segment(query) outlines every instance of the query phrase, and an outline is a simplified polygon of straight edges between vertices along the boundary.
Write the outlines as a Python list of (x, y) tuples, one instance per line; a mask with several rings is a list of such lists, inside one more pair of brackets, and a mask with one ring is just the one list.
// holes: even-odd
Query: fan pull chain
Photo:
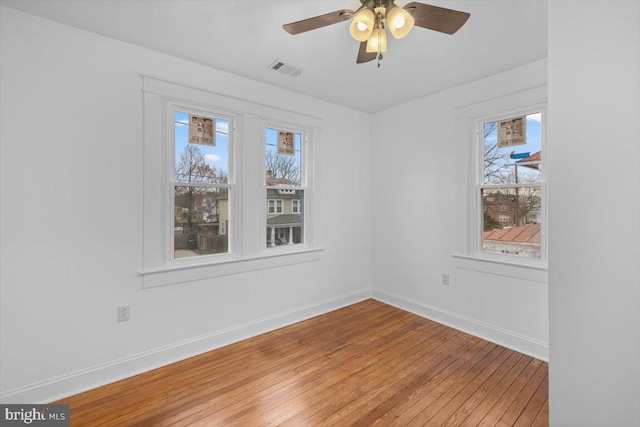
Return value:
[(378, 33), (378, 47), (377, 64), (377, 68), (380, 68), (381, 65), (380, 62), (383, 58), (383, 56), (381, 50), (381, 37)]

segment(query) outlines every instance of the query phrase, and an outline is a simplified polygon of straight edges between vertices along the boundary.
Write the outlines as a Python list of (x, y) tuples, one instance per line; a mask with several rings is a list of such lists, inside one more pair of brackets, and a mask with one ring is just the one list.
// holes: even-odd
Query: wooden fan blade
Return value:
[(467, 13), (417, 2), (412, 2), (405, 5), (404, 9), (412, 15), (415, 21), (414, 25), (428, 29), (448, 34), (453, 34), (461, 28), (466, 22), (471, 15)]
[(283, 25), (283, 29), (289, 33), (294, 35), (313, 30), (323, 27), (341, 22), (350, 19), (353, 15), (353, 10), (343, 9), (318, 16), (295, 22)]
[(374, 60), (377, 56), (377, 52), (366, 52), (366, 48), (367, 42), (365, 41), (366, 42), (361, 42), (360, 45), (358, 54), (356, 62), (357, 64), (364, 63)]

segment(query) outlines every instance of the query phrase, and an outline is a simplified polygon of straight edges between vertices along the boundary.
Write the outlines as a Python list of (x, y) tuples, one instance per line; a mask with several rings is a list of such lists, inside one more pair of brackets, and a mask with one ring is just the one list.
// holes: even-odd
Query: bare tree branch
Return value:
[[(219, 168), (212, 167), (207, 164), (205, 157), (201, 150), (196, 145), (188, 144), (183, 151), (175, 166), (175, 179), (177, 182), (192, 183), (200, 183), (219, 184), (228, 182), (228, 176), (226, 172)], [(186, 208), (188, 211), (187, 217), (188, 229), (192, 229), (192, 222), (197, 214), (197, 202), (199, 197), (207, 191), (211, 192), (212, 188), (202, 187), (182, 186), (184, 187), (176, 187), (175, 196), (175, 201), (176, 207)]]
[(266, 155), (266, 169), (272, 172), (274, 178), (279, 178), (286, 179), (298, 185), (300, 184), (300, 169), (294, 156), (280, 155), (272, 151), (268, 151)]
[(509, 160), (509, 155), (505, 152), (500, 152), (497, 145), (497, 141), (489, 143), (487, 140), (489, 136), (496, 132), (497, 126), (497, 122), (492, 122), (484, 124), (484, 175), (486, 183), (493, 184), (505, 183), (509, 182), (509, 173), (505, 166)]

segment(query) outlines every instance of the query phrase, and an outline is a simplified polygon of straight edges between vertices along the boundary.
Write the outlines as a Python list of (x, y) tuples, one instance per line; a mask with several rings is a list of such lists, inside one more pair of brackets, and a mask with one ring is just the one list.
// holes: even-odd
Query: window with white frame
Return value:
[(233, 194), (233, 178), (230, 174), (229, 149), (231, 142), (229, 131), (230, 118), (220, 117), (213, 113), (197, 111), (182, 107), (169, 105), (169, 114), (174, 117), (173, 148), (173, 178), (169, 185), (170, 199), (173, 203), (173, 232), (172, 259), (200, 257), (230, 252), (227, 229), (230, 221), (231, 198)]
[[(142, 80), (144, 99), (144, 195), (143, 210), (144, 246), (142, 271), (143, 287), (153, 287), (312, 261), (319, 259), (322, 251), (312, 218), (317, 216), (308, 208), (303, 221), (302, 206), (311, 206), (314, 189), (312, 185), (314, 130), (319, 129), (321, 119), (143, 76)], [(271, 115), (289, 125), (265, 125), (265, 118)], [(244, 140), (243, 135), (256, 135), (262, 133), (266, 138)], [(265, 222), (272, 231), (264, 239)], [(259, 173), (255, 165), (265, 165)], [(290, 123), (301, 123), (296, 127)]]
[(543, 168), (544, 110), (540, 109), (519, 114), (509, 115), (478, 121), (479, 149), (479, 173), (477, 177), (476, 189), (478, 220), (481, 224), (480, 249), (483, 253), (501, 254), (537, 259), (543, 258), (543, 222), (544, 196), (543, 185), (544, 181)]
[(269, 199), (268, 202), (268, 213), (271, 214), (279, 214), (283, 213), (283, 200), (281, 199)]
[[(303, 158), (304, 144), (306, 137), (304, 131), (298, 131), (282, 126), (266, 126), (264, 134), (265, 140), (265, 189), (268, 202), (268, 214), (266, 220), (266, 248), (273, 248), (283, 245), (294, 245), (304, 243), (304, 218), (301, 207), (305, 197), (306, 183)], [(274, 196), (282, 197), (282, 199), (272, 200)]]

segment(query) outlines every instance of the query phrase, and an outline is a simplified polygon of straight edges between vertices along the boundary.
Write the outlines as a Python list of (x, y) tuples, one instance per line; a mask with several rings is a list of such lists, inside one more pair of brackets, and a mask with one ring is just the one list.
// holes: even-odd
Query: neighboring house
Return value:
[(175, 208), (175, 220), (179, 220), (183, 218), (185, 218), (189, 211), (189, 210), (190, 209), (177, 206)]
[[(191, 213), (192, 225), (197, 226), (208, 225), (207, 229), (214, 229), (216, 234), (226, 234), (220, 231), (220, 228), (227, 228), (225, 227), (219, 227), (222, 213), (227, 211), (227, 195), (223, 194), (216, 196), (209, 194), (196, 194), (194, 197), (193, 210)], [(190, 213), (189, 207), (175, 206), (175, 223), (176, 227), (185, 227), (187, 217)], [(226, 215), (224, 220), (227, 220)]]
[(204, 196), (199, 201), (200, 205), (200, 209), (199, 209), (202, 214), (202, 220), (208, 223), (217, 223), (219, 219), (219, 213), (218, 198)]
[[(503, 227), (540, 223), (541, 222), (540, 197), (521, 188), (518, 196), (509, 189), (503, 192), (499, 191), (491, 192), (482, 197), (483, 211), (498, 222)], [(539, 151), (528, 157), (517, 161), (518, 166), (536, 170), (540, 170), (541, 160), (541, 152)]]
[(541, 151), (539, 151), (535, 153), (526, 158), (524, 158), (518, 161), (518, 165), (521, 166), (536, 170), (540, 170), (541, 162)]
[(525, 196), (521, 195), (517, 198), (515, 194), (496, 192), (483, 196), (483, 211), (500, 223), (501, 227), (510, 226), (517, 226), (527, 224), (540, 223), (540, 198), (537, 196)]
[(511, 227), (483, 232), (483, 250), (492, 252), (519, 255), (539, 258), (541, 254), (541, 224), (531, 224), (526, 226)]
[[(228, 251), (228, 242), (226, 238), (228, 227), (228, 196), (224, 190), (220, 194), (204, 193), (194, 195), (193, 211), (186, 207), (175, 206), (174, 239), (175, 249), (197, 249), (205, 253), (222, 253)], [(191, 227), (188, 226), (188, 218), (191, 214)]]
[(286, 179), (267, 176), (266, 181), (266, 185), (270, 187), (283, 187), (281, 188), (267, 188), (267, 226), (266, 233), (267, 247), (274, 247), (280, 245), (302, 243), (303, 210), (303, 191), (289, 188), (295, 185), (295, 183)]
[[(290, 188), (296, 184), (286, 179), (268, 177), (266, 185), (272, 188), (267, 189), (266, 209), (267, 213), (266, 235), (267, 247), (273, 247), (281, 245), (302, 243), (303, 239), (303, 191)], [(229, 222), (228, 195), (225, 191), (216, 197), (201, 195), (196, 196), (195, 209), (193, 213), (193, 224), (198, 231), (209, 234), (224, 235), (228, 233)], [(176, 207), (176, 227), (180, 228), (189, 212), (188, 208)]]

